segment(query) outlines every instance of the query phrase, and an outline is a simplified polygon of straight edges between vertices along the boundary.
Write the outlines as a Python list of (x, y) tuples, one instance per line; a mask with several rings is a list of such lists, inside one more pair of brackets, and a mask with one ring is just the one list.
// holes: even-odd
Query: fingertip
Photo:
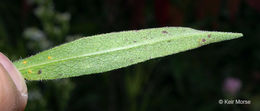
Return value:
[(4, 67), (7, 71), (14, 82), (16, 86), (19, 91), (24, 93), (26, 92), (27, 94), (27, 87), (25, 83), (25, 81), (21, 74), (13, 64), (4, 54), (0, 52), (0, 62)]
[(20, 93), (17, 89), (14, 83), (4, 66), (0, 63), (0, 111), (22, 111), (24, 108), (24, 100), (21, 98)]
[(27, 87), (25, 83), (25, 81), (21, 74), (13, 64), (4, 54), (0, 52), (0, 64), (2, 68), (1, 67), (2, 71), (4, 67), (4, 70), (8, 73), (4, 73), (9, 75), (8, 76), (14, 84), (16, 88), (19, 93), (19, 103), (23, 109), (24, 109), (27, 103), (28, 96)]

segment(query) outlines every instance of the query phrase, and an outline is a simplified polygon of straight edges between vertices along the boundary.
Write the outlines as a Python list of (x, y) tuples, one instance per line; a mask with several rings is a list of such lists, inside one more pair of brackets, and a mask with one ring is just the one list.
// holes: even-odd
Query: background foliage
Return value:
[[(244, 34), (245, 38), (210, 45), (194, 50), (153, 60), (126, 68), (112, 71), (106, 73), (59, 80), (35, 82), (31, 81), (27, 81), (29, 93), (29, 99), (26, 111), (79, 111), (83, 110), (100, 111), (106, 110), (111, 111), (151, 111), (190, 110), (206, 111), (219, 110), (229, 111), (232, 110), (243, 110), (260, 111), (260, 89), (258, 85), (260, 81), (260, 52), (259, 45), (260, 27), (259, 23), (260, 17), (260, 2), (257, 0), (54, 0), (0, 0), (0, 50), (5, 54), (13, 61), (32, 55), (49, 48), (84, 36), (131, 29), (138, 29), (165, 26), (184, 26), (198, 29), (211, 30), (240, 32)], [(218, 99), (240, 99), (252, 100), (250, 105), (222, 105), (218, 104)]]

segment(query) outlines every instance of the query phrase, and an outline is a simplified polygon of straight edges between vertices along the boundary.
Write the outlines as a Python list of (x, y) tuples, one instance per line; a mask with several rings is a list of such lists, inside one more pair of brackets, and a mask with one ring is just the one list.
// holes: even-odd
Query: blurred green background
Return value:
[[(65, 43), (86, 36), (117, 31), (148, 28), (166, 26), (182, 26), (205, 30), (240, 32), (244, 34), (244, 38), (209, 45), (193, 50), (152, 60), (125, 68), (104, 73), (65, 79), (46, 81), (27, 81), (29, 96), (28, 104), (25, 111), (80, 111), (84, 110), (93, 111), (171, 111), (175, 110), (190, 111), (260, 111), (260, 76), (260, 0), (0, 0), (0, 51), (9, 57), (13, 61), (30, 56), (60, 44)], [(217, 102), (221, 99), (241, 99), (250, 100), (252, 104), (246, 105), (222, 105)]]

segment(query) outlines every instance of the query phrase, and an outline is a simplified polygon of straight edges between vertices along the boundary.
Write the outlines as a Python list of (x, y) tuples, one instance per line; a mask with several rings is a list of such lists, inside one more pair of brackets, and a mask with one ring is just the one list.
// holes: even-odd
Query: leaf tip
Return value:
[(232, 33), (234, 34), (234, 38), (238, 38), (243, 37), (243, 33)]

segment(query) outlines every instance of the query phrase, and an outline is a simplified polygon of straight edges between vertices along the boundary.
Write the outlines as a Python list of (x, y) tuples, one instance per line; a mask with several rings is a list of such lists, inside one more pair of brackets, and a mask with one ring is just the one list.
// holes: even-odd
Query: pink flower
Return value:
[(239, 90), (240, 90), (241, 86), (241, 81), (239, 79), (231, 77), (229, 77), (225, 79), (224, 82), (223, 87), (223, 91), (227, 93), (232, 95), (236, 95)]

